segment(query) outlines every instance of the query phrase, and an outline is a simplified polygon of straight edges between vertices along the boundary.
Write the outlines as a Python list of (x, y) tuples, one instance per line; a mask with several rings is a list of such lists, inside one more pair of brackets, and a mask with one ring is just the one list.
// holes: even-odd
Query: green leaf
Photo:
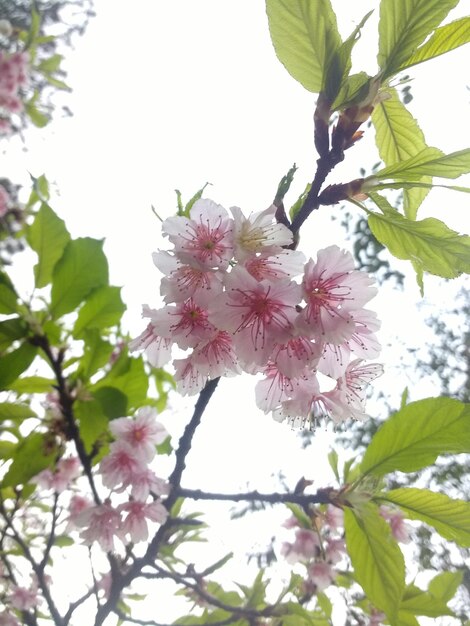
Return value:
[(24, 109), (26, 113), (29, 117), (34, 125), (39, 128), (42, 128), (47, 125), (49, 121), (49, 117), (44, 113), (37, 108), (35, 104), (36, 98), (33, 98), (28, 101), (24, 103)]
[(128, 400), (126, 395), (118, 388), (104, 386), (93, 391), (93, 395), (99, 402), (105, 415), (110, 419), (126, 416), (127, 414)]
[(7, 348), (17, 339), (23, 339), (28, 334), (28, 328), (25, 322), (19, 317), (11, 318), (0, 322), (0, 352), (4, 351)]
[(399, 615), (405, 617), (404, 613), (408, 614), (432, 617), (437, 617), (445, 615), (453, 615), (453, 613), (442, 599), (435, 598), (433, 595), (414, 586), (410, 585), (405, 591), (402, 602), (399, 609)]
[(337, 28), (336, 17), (331, 6), (330, 0), (266, 0), (266, 6), (271, 37), (276, 54), (289, 73), (309, 91), (318, 92), (324, 90), (327, 76), (329, 80), (328, 92), (333, 93), (339, 89), (342, 72), (334, 67), (339, 65), (339, 52), (342, 42)]
[(434, 218), (427, 218), (416, 222), (406, 218), (397, 212), (382, 215), (369, 212), (368, 223), (371, 231), (378, 241), (388, 248), (391, 253), (396, 257), (403, 260), (411, 260), (421, 270), (446, 278), (455, 278), (461, 274), (470, 272), (470, 236), (460, 235), (446, 226), (443, 222)]
[(88, 401), (77, 400), (74, 404), (74, 411), (79, 423), (80, 436), (85, 446), (87, 453), (91, 451), (96, 441), (102, 437), (107, 432), (109, 420), (103, 411), (101, 403), (96, 398)]
[(102, 339), (98, 330), (88, 330), (84, 333), (85, 347), (84, 354), (80, 362), (79, 377), (88, 381), (91, 376), (108, 363), (113, 351), (113, 346), (108, 342)]
[(42, 393), (47, 393), (51, 391), (56, 383), (53, 379), (37, 376), (33, 376), (29, 377), (25, 377), (17, 380), (9, 385), (9, 389), (19, 394)]
[(464, 547), (470, 547), (470, 503), (450, 498), (446, 495), (423, 489), (411, 488), (399, 488), (377, 496), (382, 500), (393, 503), (401, 508), (408, 518), (421, 520), (432, 526), (445, 538), (455, 542)]
[(384, 519), (379, 514), (378, 507), (371, 503), (367, 503), (361, 506), (360, 511), (345, 509), (345, 526), (347, 550), (354, 568), (354, 574), (357, 581), (362, 587), (368, 598), (373, 605), (385, 612), (389, 620), (394, 624), (405, 585), (405, 569), (403, 556), (391, 533), (390, 527)]
[(50, 57), (41, 61), (37, 66), (37, 69), (42, 72), (49, 73), (53, 73), (60, 69), (60, 66), (63, 59), (63, 56), (59, 54), (55, 54)]
[(70, 537), (66, 535), (59, 535), (54, 537), (54, 545), (60, 547), (60, 548), (67, 547), (71, 546), (75, 544), (75, 541)]
[(411, 472), (419, 470), (433, 463), (439, 454), (445, 454), (470, 452), (470, 407), (452, 398), (430, 398), (410, 403), (387, 420), (375, 434), (366, 450), (360, 468), (363, 475), (370, 474), (381, 476), (394, 471)]
[[(418, 154), (427, 147), (423, 134), (417, 122), (399, 99), (397, 92), (393, 89), (388, 89), (387, 93), (391, 98), (381, 101), (374, 109), (371, 116), (376, 132), (376, 142), (380, 156), (386, 166), (394, 165)], [(418, 189), (404, 192), (404, 214), (411, 219), (415, 220), (418, 208), (428, 193), (426, 189)], [(431, 183), (431, 177), (423, 177), (423, 182)]]
[(53, 463), (56, 453), (55, 451), (49, 454), (45, 454), (44, 443), (44, 435), (37, 433), (30, 433), (18, 446), (13, 456), (13, 460), (2, 482), (2, 487), (15, 486), (26, 483), (40, 472), (48, 467)]
[(0, 313), (7, 314), (15, 313), (18, 309), (18, 297), (13, 285), (8, 275), (4, 272), (0, 271)]
[(126, 308), (121, 298), (120, 294), (121, 288), (112, 286), (104, 286), (94, 291), (81, 308), (73, 329), (73, 336), (79, 338), (83, 333), (85, 329), (97, 329), (101, 330), (110, 327), (119, 323)]
[(11, 385), (20, 375), (24, 371), (31, 365), (37, 353), (37, 348), (28, 343), (24, 343), (19, 348), (8, 353), (2, 356), (0, 360), (0, 390), (11, 388)]
[(419, 63), (434, 58), (459, 47), (470, 41), (470, 17), (463, 17), (436, 29), (430, 38), (421, 46), (401, 65), (400, 70), (403, 70)]
[(66, 228), (63, 220), (58, 217), (48, 204), (42, 203), (33, 223), (28, 230), (27, 235), (27, 239), (30, 246), (38, 254), (38, 262), (34, 269), (36, 287), (40, 288), (45, 286), (51, 282), (53, 269), (57, 262), (61, 257), (67, 244), (70, 240), (70, 236)]
[(5, 420), (20, 421), (30, 417), (37, 417), (35, 411), (29, 406), (24, 404), (16, 403), (12, 403), (2, 402), (0, 405), (0, 422)]
[(331, 107), (333, 111), (351, 106), (364, 100), (369, 92), (370, 82), (372, 78), (364, 72), (356, 73), (345, 78), (341, 86), (338, 94)]
[(337, 451), (333, 448), (328, 454), (328, 460), (331, 468), (338, 482), (340, 482), (340, 478), (338, 468), (338, 459), (339, 459)]
[(90, 294), (93, 289), (106, 285), (108, 281), (108, 263), (103, 251), (103, 242), (89, 238), (81, 238), (68, 242), (63, 255), (54, 268), (51, 296), (51, 312), (55, 319), (76, 309), (81, 302)]
[(453, 598), (463, 580), (463, 571), (458, 571), (452, 572), (442, 572), (436, 575), (430, 582), (428, 586), (428, 590), (434, 597), (442, 600), (448, 602)]
[(470, 172), (470, 149), (467, 149), (452, 153), (448, 155), (444, 155), (439, 149), (429, 147), (412, 157), (394, 165), (389, 166), (378, 171), (371, 177), (379, 180), (388, 179), (388, 178), (398, 180), (402, 179), (406, 181), (420, 180), (422, 176), (432, 176), (446, 178), (456, 178), (463, 174)]
[(402, 0), (398, 3), (394, 0), (382, 0), (380, 6), (379, 37), (379, 50), (377, 59), (383, 75), (383, 80), (398, 72), (425, 39), (442, 21), (451, 9), (457, 5), (459, 0)]
[(110, 387), (118, 390), (127, 397), (128, 403), (127, 409), (139, 407), (146, 403), (148, 392), (148, 377), (144, 367), (143, 361), (142, 357), (134, 358), (125, 357), (127, 358), (121, 363), (125, 370), (117, 376), (113, 369), (107, 376), (96, 383), (92, 389), (92, 393), (96, 395), (95, 391), (103, 387)]

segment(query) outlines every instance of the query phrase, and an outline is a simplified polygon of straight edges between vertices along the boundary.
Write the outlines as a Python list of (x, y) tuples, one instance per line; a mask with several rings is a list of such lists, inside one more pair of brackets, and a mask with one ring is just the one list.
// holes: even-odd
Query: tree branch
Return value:
[(193, 490), (180, 487), (175, 490), (178, 496), (184, 497), (195, 500), (231, 501), (236, 502), (246, 501), (251, 502), (262, 502), (270, 504), (279, 504), (286, 503), (297, 504), (304, 507), (313, 504), (327, 504), (332, 502), (332, 493), (331, 489), (319, 489), (315, 494), (293, 493), (261, 493), (255, 490), (251, 492), (226, 494), (205, 492), (201, 490)]

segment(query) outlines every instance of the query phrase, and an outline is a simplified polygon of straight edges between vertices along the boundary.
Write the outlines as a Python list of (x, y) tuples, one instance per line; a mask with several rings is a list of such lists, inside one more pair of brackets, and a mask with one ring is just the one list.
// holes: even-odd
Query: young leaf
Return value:
[(23, 343), (20, 347), (2, 356), (0, 360), (0, 390), (9, 389), (11, 385), (20, 375), (24, 371), (31, 365), (37, 353), (37, 348), (29, 343)]
[(393, 471), (412, 472), (432, 464), (439, 454), (470, 452), (470, 407), (454, 399), (443, 397), (439, 398), (430, 398), (410, 403), (387, 420), (375, 434), (366, 450), (360, 467), (362, 475), (371, 474), (377, 476), (382, 476)]
[(423, 176), (429, 176), (454, 179), (463, 174), (470, 172), (470, 149), (466, 149), (446, 155), (444, 155), (438, 148), (427, 147), (417, 154), (410, 158), (390, 166), (384, 168), (374, 173), (373, 178), (380, 180), (389, 179), (411, 181), (415, 180), (419, 181)]
[(436, 29), (430, 38), (421, 46), (401, 65), (400, 70), (401, 71), (412, 66), (443, 54), (464, 45), (470, 41), (470, 17), (464, 17)]
[(446, 278), (454, 278), (463, 273), (470, 273), (470, 236), (460, 235), (446, 226), (443, 222), (434, 218), (428, 218), (416, 222), (409, 219), (396, 212), (383, 215), (369, 212), (368, 223), (371, 231), (378, 241), (388, 248), (393, 255), (400, 259), (411, 260), (423, 271)]
[(126, 308), (121, 298), (120, 294), (121, 288), (113, 286), (104, 286), (94, 291), (81, 308), (73, 329), (73, 336), (79, 338), (85, 330), (92, 329), (97, 329), (101, 330), (112, 326), (118, 324)]
[(80, 436), (85, 446), (87, 452), (90, 452), (96, 442), (107, 430), (109, 421), (107, 417), (104, 413), (100, 402), (95, 399), (87, 401), (76, 400), (74, 404), (74, 412), (79, 422)]
[(4, 272), (0, 271), (0, 313), (7, 314), (15, 313), (18, 309), (18, 297), (13, 285), (8, 275)]
[(18, 379), (9, 385), (9, 389), (19, 394), (46, 393), (51, 392), (56, 381), (43, 377), (35, 376)]
[(70, 240), (70, 236), (65, 226), (65, 224), (46, 203), (42, 203), (34, 221), (27, 232), (27, 239), (30, 246), (38, 254), (38, 262), (34, 269), (36, 287), (40, 288), (45, 286), (51, 282), (54, 266), (61, 257), (67, 244)]
[(66, 247), (63, 256), (56, 265), (53, 272), (53, 279), (51, 295), (51, 312), (55, 319), (76, 309), (81, 302), (88, 296), (93, 289), (106, 285), (108, 281), (108, 263), (103, 251), (103, 242), (89, 238), (81, 238), (69, 242)]
[(108, 363), (113, 351), (113, 346), (108, 342), (102, 339), (97, 329), (84, 331), (83, 336), (85, 343), (84, 355), (81, 360), (79, 370), (79, 377), (87, 381), (101, 368)]
[[(309, 91), (318, 93), (324, 89), (327, 70), (333, 64), (338, 62), (338, 52), (342, 42), (337, 28), (336, 17), (331, 6), (330, 0), (266, 0), (266, 7), (271, 37), (276, 54), (289, 73)], [(332, 82), (328, 90), (335, 91), (339, 88), (338, 75), (342, 72), (336, 73), (331, 70), (329, 78)]]
[(405, 591), (402, 602), (399, 609), (399, 615), (406, 614), (417, 615), (431, 617), (437, 617), (445, 615), (454, 615), (445, 602), (441, 599), (436, 598), (431, 594), (418, 588), (413, 585), (409, 585)]
[(13, 456), (13, 460), (8, 470), (1, 483), (2, 487), (11, 486), (15, 486), (26, 483), (40, 472), (51, 465), (56, 455), (56, 450), (46, 455), (44, 448), (44, 435), (37, 433), (32, 433), (19, 444)]
[(405, 569), (403, 556), (399, 547), (391, 533), (390, 527), (378, 512), (378, 507), (371, 503), (366, 503), (361, 507), (360, 511), (345, 509), (345, 527), (347, 551), (351, 559), (356, 580), (362, 587), (368, 598), (373, 605), (385, 612), (391, 623), (395, 621), (405, 585)]
[(394, 0), (382, 0), (380, 7), (378, 64), (385, 79), (397, 73), (424, 40), (442, 21), (451, 9), (457, 5), (459, 0), (402, 0), (398, 3)]
[(436, 575), (430, 582), (428, 586), (428, 590), (434, 597), (442, 600), (445, 602), (449, 602), (454, 596), (463, 579), (463, 571), (456, 571), (454, 572), (442, 572)]
[(35, 411), (31, 409), (28, 405), (17, 403), (12, 403), (2, 402), (0, 405), (0, 422), (6, 420), (21, 421), (29, 417), (36, 417)]
[(15, 318), (11, 318), (0, 322), (0, 352), (4, 352), (15, 340), (25, 338), (28, 332), (27, 324), (19, 317)]
[[(416, 120), (401, 102), (396, 91), (388, 88), (389, 99), (382, 101), (375, 107), (371, 117), (376, 131), (376, 142), (380, 156), (386, 166), (394, 165), (418, 154), (427, 147), (423, 134)], [(404, 214), (411, 219), (415, 219), (418, 208), (428, 193), (427, 189), (416, 189), (404, 192)], [(431, 177), (423, 177), (422, 182), (431, 183)]]
[(406, 517), (423, 521), (432, 526), (445, 538), (455, 542), (464, 547), (470, 547), (470, 503), (450, 498), (446, 495), (432, 492), (424, 489), (410, 488), (400, 488), (379, 495), (380, 499), (398, 505), (405, 513)]

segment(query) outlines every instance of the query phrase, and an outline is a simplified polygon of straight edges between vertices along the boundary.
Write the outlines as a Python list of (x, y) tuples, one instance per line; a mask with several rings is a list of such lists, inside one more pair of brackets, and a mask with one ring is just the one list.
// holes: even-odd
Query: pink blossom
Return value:
[(328, 538), (325, 548), (325, 553), (326, 561), (331, 564), (334, 565), (340, 562), (344, 556), (346, 552), (346, 548), (345, 541), (339, 538)]
[(20, 626), (20, 623), (12, 613), (7, 610), (7, 611), (2, 612), (0, 615), (0, 626)]
[(0, 218), (4, 216), (8, 211), (8, 207), (11, 200), (10, 196), (6, 189), (1, 185), (0, 186)]
[(233, 222), (229, 217), (225, 209), (211, 200), (207, 199), (201, 199), (195, 202), (190, 212), (190, 219), (180, 216), (167, 218), (163, 223), (162, 228), (163, 232), (175, 246), (176, 255), (182, 254), (193, 259), (201, 265), (207, 268), (226, 268), (233, 255)]
[(265, 365), (276, 343), (289, 340), (293, 331), (296, 314), (295, 307), (299, 300), (299, 286), (287, 280), (281, 280), (274, 283), (267, 281), (257, 281), (242, 267), (236, 267), (227, 278), (226, 283), (227, 293), (216, 298), (210, 309), (210, 317), (217, 327), (232, 333), (236, 350), (242, 362)]
[(111, 444), (109, 454), (103, 458), (100, 464), (100, 471), (102, 476), (103, 484), (111, 489), (116, 487), (123, 483), (127, 485), (131, 482), (132, 476), (144, 470), (145, 468), (144, 460), (138, 457), (138, 451), (134, 450), (128, 442), (123, 440), (119, 440)]
[(53, 489), (55, 492), (60, 493), (64, 491), (74, 479), (78, 477), (81, 469), (81, 465), (78, 457), (61, 458), (58, 462), (55, 470), (46, 469), (41, 472), (34, 478), (34, 482), (43, 488), (48, 489)]
[(168, 511), (161, 503), (157, 501), (147, 504), (140, 501), (129, 501), (118, 508), (126, 514), (120, 532), (122, 537), (129, 535), (131, 543), (136, 543), (148, 540), (148, 530), (147, 519), (162, 525), (168, 517)]
[(151, 407), (143, 407), (138, 410), (134, 419), (124, 417), (115, 419), (111, 421), (109, 427), (111, 432), (115, 438), (125, 442), (131, 447), (133, 454), (143, 458), (146, 462), (150, 462), (155, 456), (155, 446), (162, 443), (168, 436), (168, 433), (162, 424), (156, 421), (156, 410)]
[(235, 352), (232, 339), (229, 333), (225, 331), (217, 331), (212, 338), (205, 342), (203, 342), (196, 347), (191, 361), (198, 366), (198, 369), (203, 377), (215, 378), (221, 376), (232, 375), (240, 373), (240, 369), (237, 356)]
[(410, 526), (404, 521), (404, 517), (401, 511), (397, 509), (392, 509), (384, 505), (382, 505), (379, 510), (381, 515), (389, 524), (393, 535), (396, 540), (402, 543), (409, 543), (410, 539)]
[(329, 504), (326, 509), (325, 518), (326, 523), (332, 530), (336, 530), (344, 527), (344, 511), (340, 508), (333, 505)]
[(154, 472), (148, 468), (130, 476), (128, 485), (125, 486), (131, 486), (131, 495), (136, 500), (145, 501), (151, 493), (157, 496), (166, 495), (170, 492), (170, 486), (168, 482), (156, 476)]
[(70, 501), (68, 511), (69, 509), (68, 523), (66, 528), (66, 532), (67, 531), (77, 526), (76, 520), (81, 513), (85, 510), (93, 506), (93, 502), (87, 498), (82, 496), (78, 494), (74, 494)]
[(200, 392), (204, 387), (208, 381), (208, 375), (204, 373), (197, 360), (194, 360), (193, 355), (190, 356), (183, 359), (178, 359), (174, 360), (173, 364), (175, 368), (175, 372), (174, 376), (177, 386), (178, 392), (183, 395), (193, 395)]
[(204, 307), (197, 303), (195, 299), (191, 297), (184, 301), (172, 305), (168, 305), (161, 309), (152, 313), (152, 321), (155, 326), (163, 336), (170, 338), (183, 350), (191, 347), (195, 347), (199, 342), (209, 340), (216, 329), (209, 319), (208, 312)]
[(122, 525), (120, 512), (112, 507), (108, 501), (103, 504), (94, 506), (84, 510), (77, 516), (76, 520), (77, 526), (84, 527), (80, 534), (85, 543), (90, 545), (96, 540), (106, 552), (114, 551), (114, 538), (119, 535), (119, 531)]
[(275, 219), (276, 207), (272, 204), (268, 209), (251, 215), (247, 219), (238, 207), (231, 207), (231, 211), (234, 218), (234, 237), (235, 255), (238, 260), (243, 260), (260, 252), (272, 254), (277, 252), (281, 252), (282, 248), (291, 244), (293, 240), (292, 232), (285, 226), (276, 222)]
[(333, 569), (330, 564), (323, 561), (313, 562), (308, 568), (309, 581), (314, 584), (316, 592), (320, 592), (327, 588), (334, 580), (336, 576), (336, 573)]
[(287, 562), (292, 564), (301, 561), (306, 561), (317, 556), (320, 550), (320, 541), (317, 533), (311, 530), (303, 528), (297, 528), (295, 535), (295, 540), (293, 544), (286, 542), (284, 543), (281, 549), (281, 554), (286, 558)]
[(369, 383), (383, 373), (383, 366), (380, 364), (368, 364), (362, 365), (363, 359), (356, 359), (349, 364), (344, 375), (338, 379), (336, 390), (329, 395), (336, 400), (338, 417), (341, 421), (350, 417), (361, 420), (367, 417), (364, 406), (365, 396), (365, 391)]
[(245, 268), (256, 280), (269, 280), (273, 281), (285, 278), (292, 278), (302, 273), (305, 261), (305, 257), (303, 253), (299, 251), (284, 250), (276, 255), (262, 255), (249, 257), (243, 264)]
[[(171, 350), (172, 342), (171, 338), (162, 336), (157, 330), (155, 323), (150, 322), (142, 333), (136, 338), (128, 343), (128, 349), (132, 351), (144, 349), (149, 361), (154, 367), (159, 368), (163, 367), (171, 358)], [(142, 313), (143, 317), (152, 317), (156, 310), (148, 308), (148, 305), (144, 305)]]
[(12, 591), (8, 594), (8, 599), (12, 606), (17, 609), (23, 611), (27, 611), (37, 606), (39, 599), (37, 593), (37, 589), (34, 584), (31, 588), (27, 588), (18, 586), (12, 586)]
[(265, 370), (266, 377), (257, 383), (255, 387), (255, 393), (256, 403), (259, 408), (266, 413), (279, 407), (281, 404), (294, 396), (299, 383), (297, 379), (292, 379), (282, 374), (274, 363), (269, 363)]

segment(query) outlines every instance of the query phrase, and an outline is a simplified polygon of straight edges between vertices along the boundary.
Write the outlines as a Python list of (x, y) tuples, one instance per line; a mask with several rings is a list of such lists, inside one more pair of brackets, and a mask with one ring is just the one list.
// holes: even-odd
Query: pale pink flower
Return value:
[(217, 331), (215, 335), (209, 340), (198, 345), (195, 349), (191, 358), (192, 362), (198, 369), (203, 377), (215, 378), (220, 376), (233, 375), (240, 373), (240, 369), (237, 356), (235, 352), (232, 339), (228, 332), (224, 331)]
[(197, 361), (193, 360), (192, 355), (183, 359), (175, 359), (173, 363), (175, 370), (174, 376), (178, 392), (182, 395), (194, 395), (202, 390), (208, 381), (208, 377), (206, 373), (203, 373)]
[(20, 626), (20, 622), (17, 619), (12, 613), (7, 610), (1, 613), (0, 614), (0, 626)]
[(161, 503), (157, 501), (147, 504), (141, 501), (130, 501), (120, 506), (118, 509), (126, 514), (120, 532), (123, 539), (128, 534), (132, 543), (136, 543), (148, 540), (148, 520), (161, 524), (165, 522), (168, 516), (168, 511)]
[(345, 541), (339, 538), (328, 538), (325, 548), (325, 557), (327, 562), (334, 565), (340, 562), (344, 556), (346, 552), (346, 548)]
[(245, 261), (243, 265), (252, 276), (257, 280), (269, 280), (273, 281), (285, 278), (292, 278), (302, 273), (305, 261), (305, 257), (303, 253), (299, 251), (284, 250), (276, 255), (267, 255), (251, 256)]
[(12, 586), (11, 591), (8, 596), (8, 600), (13, 607), (21, 611), (27, 611), (37, 606), (39, 599), (37, 593), (37, 589), (34, 584), (31, 588), (27, 588), (18, 586)]
[(226, 268), (233, 255), (233, 222), (229, 217), (225, 209), (211, 200), (201, 199), (194, 203), (190, 212), (190, 218), (179, 216), (167, 218), (163, 223), (162, 228), (163, 232), (174, 245), (176, 255), (183, 254), (185, 258), (190, 257), (200, 264), (207, 268)]
[(336, 530), (339, 528), (344, 528), (344, 511), (340, 508), (336, 506), (329, 504), (326, 509), (325, 516), (325, 520), (327, 524), (332, 530)]
[(99, 543), (103, 550), (107, 552), (114, 551), (114, 538), (119, 535), (120, 529), (122, 525), (120, 512), (112, 507), (108, 501), (103, 504), (94, 506), (84, 510), (77, 516), (76, 520), (77, 526), (84, 527), (80, 534), (85, 543), (91, 545), (95, 540)]
[[(170, 361), (171, 357), (172, 339), (168, 336), (163, 336), (157, 330), (155, 323), (150, 322), (142, 333), (136, 338), (128, 343), (128, 347), (130, 351), (140, 350), (144, 350), (151, 365), (157, 368), (161, 368)], [(151, 318), (157, 311), (149, 308), (147, 304), (143, 306), (142, 316)]]
[(404, 517), (401, 511), (397, 509), (393, 509), (384, 505), (382, 505), (379, 510), (380, 514), (389, 524), (393, 535), (396, 540), (402, 543), (409, 543), (410, 539), (410, 533), (411, 529), (409, 525), (404, 521)]
[(166, 303), (177, 302), (181, 302), (193, 296), (200, 304), (199, 299), (201, 292), (205, 293), (206, 297), (213, 297), (222, 292), (223, 287), (222, 282), (223, 274), (219, 271), (208, 269), (203, 265), (192, 259), (188, 259), (189, 263), (185, 263), (179, 258), (165, 251), (160, 251), (153, 254), (154, 263), (161, 272), (165, 274), (160, 284), (160, 292)]
[(151, 493), (156, 496), (167, 495), (170, 491), (170, 486), (168, 482), (156, 476), (154, 472), (148, 468), (130, 476), (128, 485), (125, 486), (131, 486), (131, 495), (136, 500), (145, 501)]
[(247, 219), (243, 214), (240, 208), (236, 207), (231, 207), (231, 211), (234, 218), (234, 235), (235, 257), (239, 260), (243, 260), (260, 252), (272, 254), (281, 251), (283, 247), (291, 244), (293, 240), (292, 232), (284, 225), (275, 222), (276, 207), (272, 204), (268, 209), (251, 215)]
[(0, 186), (0, 217), (3, 217), (8, 211), (10, 200), (11, 202), (10, 196), (6, 189), (1, 185)]
[(320, 541), (317, 533), (311, 530), (302, 528), (297, 528), (295, 535), (295, 539), (294, 543), (284, 542), (281, 548), (281, 554), (286, 558), (287, 562), (293, 564), (299, 561), (307, 561), (318, 555), (320, 550)]
[(311, 564), (308, 568), (309, 581), (314, 584), (316, 592), (320, 592), (327, 588), (335, 579), (337, 574), (329, 564), (323, 561), (319, 561)]
[(138, 457), (138, 451), (134, 450), (128, 442), (123, 440), (119, 440), (111, 443), (109, 454), (103, 458), (100, 464), (100, 471), (103, 483), (107, 487), (112, 489), (123, 483), (127, 485), (131, 480), (132, 476), (144, 470), (145, 468), (145, 461)]
[(108, 598), (111, 589), (112, 583), (112, 576), (111, 571), (107, 573), (103, 574), (99, 580), (97, 582), (97, 588), (102, 591), (105, 598)]
[(215, 299), (209, 310), (211, 319), (217, 327), (232, 333), (236, 351), (241, 361), (261, 366), (265, 365), (276, 343), (282, 343), (290, 339), (293, 332), (296, 313), (295, 307), (299, 300), (299, 286), (293, 282), (282, 280), (272, 283), (268, 281), (258, 281), (242, 267), (237, 266), (226, 279), (227, 292)]
[(303, 336), (297, 336), (290, 339), (285, 343), (277, 345), (272, 353), (270, 359), (275, 363), (277, 368), (286, 376), (290, 378), (295, 378), (302, 375), (307, 367), (311, 373), (314, 371), (319, 361), (322, 354), (322, 344)]
[(373, 608), (371, 612), (369, 621), (367, 626), (380, 626), (386, 619), (386, 615), (382, 612), (374, 608)]
[(371, 287), (372, 281), (366, 273), (355, 270), (352, 256), (345, 251), (340, 250), (337, 246), (331, 246), (318, 252), (316, 264), (311, 259), (305, 266), (304, 279), (302, 285), (306, 306), (299, 316), (299, 322), (304, 330), (326, 342), (340, 344), (351, 338), (355, 330), (355, 326), (349, 311), (358, 310), (375, 295), (376, 289)]
[(342, 415), (339, 419), (346, 419), (351, 418), (361, 420), (368, 418), (365, 412), (365, 399), (366, 389), (370, 382), (379, 376), (383, 374), (383, 365), (374, 363), (362, 365), (363, 359), (356, 359), (350, 363), (346, 369), (344, 376), (340, 377), (337, 382), (337, 387), (335, 391), (331, 392), (330, 397), (335, 400), (339, 411)]
[(93, 502), (87, 498), (82, 496), (78, 494), (74, 494), (71, 499), (69, 505), (69, 515), (67, 519), (68, 523), (66, 528), (66, 532), (76, 527), (77, 525), (76, 521), (79, 515), (85, 510), (93, 506)]
[(79, 476), (81, 468), (80, 460), (76, 457), (70, 457), (59, 460), (55, 469), (56, 470), (45, 469), (32, 479), (39, 486), (46, 489), (51, 489), (58, 493), (62, 492), (68, 487), (72, 480)]
[(157, 311), (152, 312), (152, 322), (162, 335), (172, 339), (180, 348), (184, 350), (190, 347), (195, 347), (199, 342), (209, 340), (214, 333), (215, 328), (209, 319), (207, 310), (202, 306), (196, 302), (194, 298), (188, 298), (187, 300), (172, 305), (168, 305)]
[(270, 362), (265, 369), (265, 378), (256, 383), (255, 392), (256, 403), (259, 408), (266, 413), (275, 409), (281, 405), (281, 403), (288, 400), (294, 396), (298, 385), (298, 381), (282, 374), (279, 369), (275, 364)]
[(116, 439), (126, 442), (132, 448), (133, 454), (149, 463), (154, 457), (156, 452), (155, 446), (162, 443), (168, 436), (168, 433), (163, 425), (156, 421), (156, 410), (151, 407), (140, 407), (137, 412), (134, 419), (123, 417), (112, 420), (109, 425), (110, 430)]

